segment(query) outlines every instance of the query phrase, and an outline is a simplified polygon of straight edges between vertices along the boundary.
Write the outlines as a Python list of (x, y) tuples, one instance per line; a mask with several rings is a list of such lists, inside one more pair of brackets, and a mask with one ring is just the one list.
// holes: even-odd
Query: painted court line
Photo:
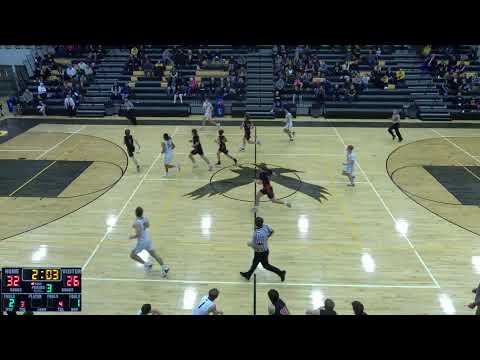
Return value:
[[(159, 153), (152, 163), (148, 169), (144, 174), (140, 180), (137, 186), (133, 191), (119, 212), (116, 216), (116, 221), (118, 224), (118, 221), (124, 212), (126, 208), (135, 195), (138, 191), (150, 172), (158, 161), (162, 156), (162, 153)], [(110, 232), (111, 231), (107, 229), (103, 236), (98, 243), (82, 267), (82, 272), (84, 271), (91, 261)], [(172, 136), (177, 132), (178, 127), (176, 127), (175, 131)]]
[(480, 177), (479, 177), (465, 166), (465, 165), (462, 164), (456, 160), (454, 160), (458, 165), (462, 167), (474, 177), (478, 180), (480, 180)]
[(89, 125), (84, 125), (81, 127), (73, 132), (68, 136), (64, 139), (55, 145), (48, 149), (37, 157), (36, 160), (38, 160), (65, 142), (73, 136), (81, 131), (87, 127)]
[[(321, 283), (303, 283), (261, 282), (257, 282), (257, 285), (284, 287), (337, 287), (360, 288), (395, 288), (418, 289), (436, 289), (439, 287), (432, 285), (404, 285), (360, 284), (343, 284)], [(84, 277), (83, 280), (105, 282), (132, 282), (136, 283), (145, 282), (156, 282), (178, 284), (209, 284), (232, 285), (237, 285), (252, 286), (252, 282), (242, 281), (212, 281), (190, 280), (179, 280), (157, 279), (145, 279), (123, 278), (108, 278)]]
[[(365, 178), (385, 209), (388, 214), (392, 219), (395, 225), (397, 221), (381, 196), (378, 192), (373, 184), (370, 180), (365, 171), (363, 170), (358, 161), (356, 161), (356, 164), (361, 172), (362, 172)], [(441, 288), (438, 282), (426, 264), (421, 256), (418, 252), (415, 247), (406, 234), (401, 234), (407, 241), (409, 245), (412, 249), (420, 262), (423, 266), (426, 271), (437, 288)], [(337, 135), (339, 139), (345, 147), (347, 146), (343, 138), (335, 127), (333, 128)]]
[(434, 129), (429, 129), (431, 130), (446, 141), (469, 156), (477, 162), (480, 163), (480, 161), (473, 155), (468, 152), (460, 146), (455, 143), (456, 142), (451, 141), (448, 137), (444, 136), (436, 130)]
[[(264, 153), (260, 151), (256, 151), (258, 155), (267, 156), (271, 156), (294, 157), (345, 157), (345, 155), (341, 153), (336, 154), (322, 153)], [(180, 155), (188, 155), (191, 153), (187, 152), (175, 152), (175, 154)], [(376, 156), (379, 154), (369, 153), (362, 153), (362, 155), (369, 156)], [(206, 155), (216, 155), (216, 153), (208, 152), (203, 153)]]
[(0, 152), (41, 152), (46, 151), (43, 149), (27, 149), (23, 150), (15, 149), (0, 149)]
[[(205, 183), (209, 183), (210, 179), (184, 179), (178, 178), (180, 179), (170, 178), (147, 178), (149, 179), (145, 179), (145, 181), (173, 181), (194, 182)], [(332, 183), (339, 184), (348, 184), (348, 182), (346, 181), (337, 181), (319, 180), (303, 179), (300, 181), (304, 182), (313, 183), (334, 184)], [(359, 184), (368, 184), (368, 182), (364, 181), (357, 181), (354, 183)]]
[(23, 188), (32, 181), (47, 170), (49, 168), (57, 162), (58, 161), (54, 161), (39, 172), (22, 185), (7, 196), (11, 197), (16, 193)]

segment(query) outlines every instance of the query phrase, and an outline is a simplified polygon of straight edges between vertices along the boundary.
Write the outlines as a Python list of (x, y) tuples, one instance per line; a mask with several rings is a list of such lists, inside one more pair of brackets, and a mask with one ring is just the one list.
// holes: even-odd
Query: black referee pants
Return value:
[(246, 274), (249, 279), (253, 273), (256, 269), (259, 263), (263, 264), (262, 265), (265, 269), (275, 273), (276, 274), (281, 277), (282, 271), (269, 263), (268, 260), (269, 251), (264, 251), (266, 252), (254, 252), (254, 256), (251, 267)]
[(399, 128), (399, 123), (395, 123), (388, 128), (388, 132), (394, 137), (393, 129), (394, 131), (395, 129), (396, 136), (398, 137), (399, 141), (402, 141), (403, 139), (400, 133)]

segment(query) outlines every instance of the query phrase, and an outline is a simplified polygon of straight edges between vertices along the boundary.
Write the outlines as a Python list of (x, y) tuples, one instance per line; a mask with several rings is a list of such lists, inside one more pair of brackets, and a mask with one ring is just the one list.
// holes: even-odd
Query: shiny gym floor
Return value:
[[(198, 168), (193, 169), (189, 159), (191, 126), (140, 125), (131, 129), (142, 148), (137, 156), (142, 168), (139, 174), (122, 149), (124, 125), (93, 125), (38, 124), (0, 144), (0, 164), (4, 169), (19, 160), (68, 167), (68, 174), (40, 180), (33, 164), (31, 173), (17, 179), (0, 174), (0, 181), (7, 182), (11, 189), (0, 194), (0, 266), (77, 266), (83, 269), (83, 314), (135, 314), (143, 303), (149, 303), (164, 314), (190, 314), (193, 306), (213, 287), (220, 289), (217, 306), (227, 314), (253, 315), (253, 284), (240, 277), (239, 272), (249, 269), (253, 253), (246, 245), (252, 233), (254, 182), (245, 178), (255, 162), (254, 146), (248, 144), (245, 152), (238, 152), (242, 133), (237, 126), (224, 126), (231, 154), (239, 159), (240, 167), (233, 167), (230, 159), (222, 158), (222, 165), (210, 173), (201, 159), (197, 159)], [(466, 306), (473, 298), (471, 291), (478, 284), (480, 271), (480, 141), (480, 129), (440, 128), (402, 128), (405, 140), (399, 144), (380, 127), (336, 127), (333, 121), (328, 127), (296, 127), (296, 140), (290, 143), (280, 126), (258, 126), (257, 133), (262, 145), (257, 147), (256, 160), (281, 170), (281, 175), (273, 185), (277, 197), (287, 197), (293, 204), (291, 209), (266, 202), (261, 202), (259, 214), (276, 231), (270, 242), (270, 262), (288, 273), (285, 282), (260, 266), (257, 270), (257, 314), (267, 314), (267, 290), (276, 288), (294, 316), (304, 314), (306, 310), (321, 306), (326, 298), (334, 299), (338, 314), (352, 314), (351, 301), (360, 300), (368, 314), (473, 314)], [(129, 240), (136, 206), (142, 206), (151, 224), (150, 234), (156, 249), (171, 269), (167, 279), (161, 278), (158, 265), (149, 273), (128, 257), (135, 241)], [(165, 179), (160, 140), (165, 131), (171, 135), (177, 147), (175, 158), (183, 167)], [(356, 187), (347, 187), (347, 179), (341, 173), (346, 144), (354, 145), (357, 158)], [(216, 161), (215, 127), (206, 127), (200, 134), (204, 150), (212, 163)]]

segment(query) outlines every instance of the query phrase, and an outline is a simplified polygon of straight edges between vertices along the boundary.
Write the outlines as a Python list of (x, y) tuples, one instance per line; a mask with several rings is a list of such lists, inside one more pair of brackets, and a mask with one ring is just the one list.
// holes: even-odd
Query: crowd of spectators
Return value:
[(468, 71), (468, 63), (476, 61), (478, 57), (473, 47), (469, 52), (458, 54), (453, 47), (447, 46), (432, 47), (428, 45), (423, 48), (422, 53), (425, 57), (423, 68), (429, 72), (435, 79), (441, 80), (439, 87), (439, 94), (445, 97), (451, 97), (453, 103), (455, 107), (463, 112), (468, 111), (480, 111), (480, 78), (476, 72)]
[[(100, 45), (89, 45), (85, 46), (69, 45), (61, 45), (57, 46), (48, 46), (44, 55), (38, 54), (34, 57), (35, 66), (34, 75), (36, 86), (36, 93), (34, 93), (27, 88), (22, 92), (9, 98), (8, 103), (9, 107), (12, 112), (21, 113), (28, 107), (36, 108), (39, 114), (46, 116), (48, 111), (46, 103), (46, 99), (64, 99), (64, 109), (72, 116), (75, 114), (75, 110), (86, 92), (86, 87), (93, 77), (95, 72), (95, 66), (104, 53), (104, 48)], [(74, 58), (65, 63), (54, 60), (59, 58)]]
[[(216, 98), (225, 98), (232, 96), (245, 94), (246, 69), (246, 59), (242, 56), (226, 56), (218, 52), (181, 47), (166, 48), (155, 62), (146, 55), (144, 46), (133, 46), (130, 50), (130, 57), (127, 66), (127, 72), (132, 73), (139, 70), (143, 70), (146, 77), (153, 80), (167, 80), (167, 94), (172, 96), (175, 104), (178, 98), (182, 104), (184, 96), (194, 96), (198, 95), (203, 98), (209, 97)], [(227, 76), (203, 78), (199, 82), (195, 76), (183, 74), (182, 69), (190, 70), (212, 70), (227, 71)], [(164, 73), (170, 65), (168, 76), (164, 79)]]
[[(368, 88), (370, 83), (379, 88), (388, 89), (392, 84), (397, 85), (405, 81), (405, 72), (401, 69), (395, 69), (385, 66), (385, 61), (381, 61), (382, 48), (378, 47), (376, 51), (370, 50), (368, 55), (362, 57), (360, 45), (346, 46), (340, 50), (346, 55), (343, 60), (329, 66), (322, 59), (320, 54), (314, 54), (308, 45), (296, 47), (293, 53), (283, 45), (274, 47), (273, 53), (274, 57), (274, 84), (275, 98), (274, 108), (281, 107), (281, 95), (291, 93), (293, 104), (298, 100), (302, 101), (302, 96), (306, 90), (312, 90), (317, 102), (321, 104), (325, 101), (354, 101), (358, 99), (358, 95)], [(359, 65), (369, 65), (371, 71), (360, 72)]]

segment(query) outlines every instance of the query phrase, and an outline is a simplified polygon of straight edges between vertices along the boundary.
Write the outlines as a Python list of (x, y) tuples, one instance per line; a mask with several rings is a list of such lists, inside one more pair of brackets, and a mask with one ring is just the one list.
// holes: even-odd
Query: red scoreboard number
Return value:
[(67, 275), (66, 278), (67, 276), (66, 286), (69, 287), (79, 287), (80, 285), (80, 276), (78, 275)]
[(8, 275), (7, 278), (7, 287), (19, 287), (20, 285), (20, 276), (18, 275)]

